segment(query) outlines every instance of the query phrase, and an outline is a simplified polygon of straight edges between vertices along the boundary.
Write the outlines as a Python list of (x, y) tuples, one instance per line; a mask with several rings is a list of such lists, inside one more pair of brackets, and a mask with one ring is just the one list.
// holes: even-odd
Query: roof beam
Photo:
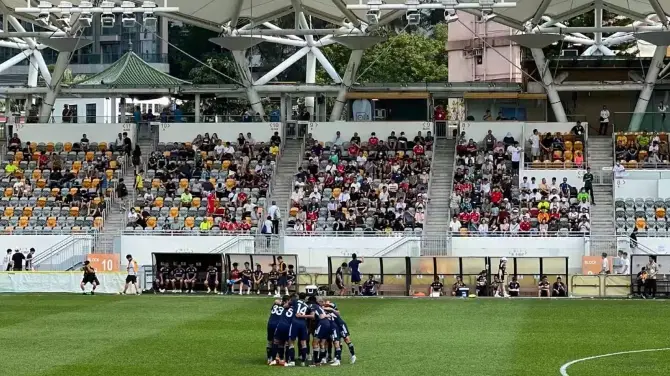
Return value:
[(658, 15), (659, 19), (664, 26), (668, 26), (668, 19), (664, 10), (658, 1), (659, 0), (648, 0), (650, 4), (656, 13)]
[(560, 14), (551, 17), (554, 21), (559, 22), (571, 19), (578, 16), (590, 11), (594, 9), (594, 3), (591, 2), (579, 7), (572, 9)]
[(233, 9), (233, 14), (229, 26), (232, 28), (236, 28), (237, 26), (240, 15), (244, 1), (245, 0), (234, 0)]
[[(525, 30), (523, 24), (511, 18), (507, 17), (501, 15), (496, 13), (493, 22), (518, 30)], [(477, 16), (481, 16), (481, 11), (477, 10), (467, 9), (462, 9), (458, 12), (463, 12), (471, 14)], [(381, 19), (380, 22), (381, 25)]]
[(264, 16), (256, 18), (250, 20), (250, 22), (238, 29), (240, 30), (245, 30), (257, 27), (261, 25), (266, 22), (272, 21), (292, 13), (294, 12), (292, 6), (289, 6), (279, 9)]
[(360, 28), (361, 26), (361, 22), (359, 18), (350, 10), (347, 8), (345, 3), (341, 0), (332, 0), (333, 3), (343, 14), (355, 27)]
[(636, 12), (632, 10), (620, 7), (604, 1), (602, 8), (616, 14), (627, 17), (633, 20), (646, 20), (646, 15)]
[(540, 4), (531, 21), (532, 25), (537, 25), (548, 8), (551, 3), (552, 0), (542, 0), (542, 3)]

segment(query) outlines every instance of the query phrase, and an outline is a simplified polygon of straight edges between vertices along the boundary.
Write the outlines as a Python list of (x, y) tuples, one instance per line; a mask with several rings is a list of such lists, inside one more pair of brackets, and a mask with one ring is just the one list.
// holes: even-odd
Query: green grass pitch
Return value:
[[(343, 299), (336, 300), (351, 331), (358, 361), (352, 366), (345, 347), (342, 367), (296, 368), (269, 367), (265, 365), (266, 324), (272, 299), (205, 296), (95, 296), (38, 294), (34, 295), (0, 295), (0, 375), (15, 376), (40, 375), (53, 376), (142, 375), (146, 376), (315, 374), (320, 375), (496, 375), (559, 375), (561, 365), (576, 359), (617, 352), (670, 347), (670, 301), (459, 299)], [(577, 363), (566, 369), (570, 376), (603, 376), (641, 374), (647, 376), (670, 375), (670, 351), (618, 355)]]

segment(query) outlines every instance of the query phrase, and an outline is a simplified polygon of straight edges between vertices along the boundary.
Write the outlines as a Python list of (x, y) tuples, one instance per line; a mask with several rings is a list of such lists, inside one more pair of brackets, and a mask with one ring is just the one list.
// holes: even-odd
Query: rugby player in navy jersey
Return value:
[(242, 279), (239, 294), (242, 295), (244, 287), (248, 288), (246, 294), (249, 295), (251, 290), (252, 284), (252, 276), (253, 272), (250, 268), (250, 264), (249, 262), (245, 262), (244, 264), (244, 268), (241, 272)]
[[(328, 341), (333, 341), (337, 352), (339, 350), (341, 355), (341, 349), (339, 349), (339, 342), (336, 342), (334, 326), (334, 322), (328, 313), (323, 308), (318, 300), (314, 297), (310, 297), (311, 310), (314, 311), (315, 319), (317, 322), (317, 326), (314, 333), (313, 349), (312, 366), (315, 366), (319, 364), (327, 364), (327, 353)], [(336, 356), (336, 361), (331, 365), (336, 366), (341, 365)]]
[[(342, 318), (337, 306), (334, 302), (327, 302), (324, 309), (332, 314), (336, 327), (336, 331), (338, 339), (341, 339), (340, 344), (340, 349), (342, 340), (347, 344), (350, 354), (351, 358), (351, 364), (354, 364), (356, 361), (355, 349), (350, 337), (350, 333), (347, 326), (345, 322)], [(340, 351), (340, 361), (341, 359), (341, 350)], [(337, 353), (336, 356), (337, 359)]]
[(184, 284), (189, 293), (193, 293), (193, 290), (195, 286), (197, 274), (197, 268), (192, 264), (190, 264), (186, 269), (186, 276), (184, 280)]
[(347, 267), (347, 263), (343, 263), (337, 268), (336, 273), (335, 284), (339, 291), (339, 293), (338, 291), (339, 296), (343, 296), (345, 292), (344, 277), (344, 271)]
[(271, 310), (267, 325), (267, 342), (266, 353), (268, 364), (273, 360), (272, 356), (274, 337), (275, 332), (278, 324), (284, 312), (284, 308), (282, 304), (282, 300), (274, 300)]
[(359, 295), (361, 294), (361, 274), (359, 268), (360, 264), (364, 262), (363, 256), (358, 260), (356, 253), (352, 254), (352, 260), (347, 264), (350, 270), (352, 286), (352, 294)]
[[(293, 321), (293, 317), (294, 313), (291, 304), (289, 295), (282, 298), (282, 305), (283, 311), (278, 322), (275, 330), (272, 350), (270, 358), (272, 359), (269, 364), (270, 366), (281, 365), (283, 362), (284, 348), (289, 339), (291, 325)], [(279, 359), (276, 358), (279, 354)]]
[(259, 295), (260, 293), (262, 283), (265, 275), (261, 268), (261, 264), (256, 264), (256, 269), (253, 273), (253, 281), (254, 289), (256, 290), (256, 294)]
[(313, 318), (314, 314), (312, 313), (309, 305), (305, 301), (306, 297), (306, 293), (300, 293), (297, 299), (292, 301), (294, 316), (290, 331), (287, 361), (286, 366), (295, 366), (295, 341), (298, 340), (300, 348), (299, 348), (302, 365), (305, 366), (306, 364), (308, 352), (307, 345), (309, 335), (308, 332), (308, 319)]

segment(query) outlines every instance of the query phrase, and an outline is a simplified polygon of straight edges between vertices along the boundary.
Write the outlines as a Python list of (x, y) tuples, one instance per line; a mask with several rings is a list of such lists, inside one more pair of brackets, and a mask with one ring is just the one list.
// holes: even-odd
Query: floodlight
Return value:
[(122, 26), (125, 28), (134, 28), (136, 21), (135, 15), (133, 9), (134, 11), (135, 4), (130, 1), (123, 1), (120, 8), (123, 8), (122, 19)]
[(459, 18), (455, 10), (451, 9), (447, 9), (446, 11), (445, 9), (444, 15), (445, 23), (447, 23), (447, 24), (455, 22), (459, 20)]
[(455, 6), (459, 4), (458, 0), (441, 0), (442, 5), (447, 9), (454, 9)]
[(80, 24), (84, 27), (90, 27), (92, 23), (93, 19), (93, 16), (91, 10), (90, 10), (93, 6), (91, 2), (89, 1), (81, 1), (79, 5), (81, 12), (78, 20)]
[(114, 28), (116, 16), (113, 13), (113, 8), (115, 7), (115, 3), (110, 1), (103, 1), (100, 6), (102, 9), (102, 13), (100, 18), (101, 22), (101, 28)]
[(144, 27), (148, 29), (153, 31), (157, 30), (158, 21), (153, 12), (153, 8), (156, 8), (156, 3), (152, 1), (143, 1), (142, 7), (144, 10), (143, 19), (143, 23)]
[(37, 21), (41, 24), (47, 27), (50, 23), (50, 10), (52, 7), (52, 3), (48, 1), (40, 1), (38, 7), (40, 10), (40, 12), (37, 17)]
[(484, 8), (492, 8), (495, 3), (495, 0), (479, 0), (479, 2), (483, 9)]
[(66, 26), (70, 26), (71, 16), (71, 10), (73, 6), (71, 2), (65, 1), (61, 1), (58, 7), (62, 11), (60, 12), (61, 14), (59, 20), (65, 24)]
[(368, 24), (373, 25), (374, 25), (378, 24), (380, 16), (380, 7), (383, 3), (383, 1), (381, 0), (369, 0), (368, 4), (370, 7), (366, 14), (366, 19)]
[(406, 4), (408, 8), (406, 12), (406, 16), (408, 25), (412, 26), (416, 26), (420, 24), (420, 20), (421, 18), (420, 14), (418, 10), (419, 0), (406, 0)]

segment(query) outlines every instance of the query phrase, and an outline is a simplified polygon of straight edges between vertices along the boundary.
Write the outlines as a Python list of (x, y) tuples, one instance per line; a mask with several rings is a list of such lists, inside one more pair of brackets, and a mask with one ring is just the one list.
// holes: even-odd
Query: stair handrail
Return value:
[[(59, 242), (60, 246), (54, 249), (55, 245), (51, 247), (52, 251), (40, 254), (41, 257), (34, 258), (33, 265), (37, 266), (45, 261), (51, 259), (51, 266), (55, 265), (54, 258), (63, 259), (63, 261), (58, 261), (61, 263), (76, 257), (90, 252), (91, 248), (78, 253), (78, 249), (74, 246), (83, 241), (90, 241), (92, 246), (95, 239), (87, 236), (86, 237), (79, 235), (72, 235), (68, 237), (67, 242)], [(64, 256), (64, 251), (72, 246), (72, 251), (65, 255)], [(70, 264), (67, 268), (71, 268)]]
[[(302, 138), (301, 142), (301, 146), (297, 162), (295, 167), (294, 172), (288, 180), (290, 185), (289, 192), (289, 196), (295, 187), (296, 178), (295, 174), (302, 165), (302, 163), (306, 149), (307, 132), (306, 131)], [(280, 220), (280, 232), (284, 233), (283, 232), (287, 223), (288, 216), (290, 212), (291, 206), (290, 195), (288, 201), (286, 196), (284, 199), (286, 203), (284, 215)]]
[(71, 235), (66, 238), (55, 244), (49, 247), (43, 251), (35, 255), (32, 262), (36, 264), (42, 261), (51, 257), (56, 253), (66, 246), (67, 246), (74, 242), (76, 238), (74, 235)]
[(438, 142), (437, 140), (433, 143), (432, 152), (432, 156), (430, 166), (429, 178), (427, 190), (427, 195), (425, 211), (424, 216), (424, 228), (427, 223), (426, 219), (429, 218), (430, 207), (431, 207), (430, 203), (432, 196), (432, 190), (434, 170), (434, 165), (437, 158), (437, 147)]
[[(381, 257), (385, 255), (387, 253), (407, 243), (412, 240), (413, 240), (413, 236), (406, 237), (408, 236), (399, 236), (397, 237), (398, 241), (392, 243), (374, 254), (373, 257)], [(422, 239), (422, 237), (419, 238)]]
[(225, 253), (224, 251), (230, 247), (232, 245), (238, 242), (240, 239), (236, 236), (234, 237), (229, 239), (216, 247), (208, 252), (209, 253)]
[(274, 189), (276, 185), (277, 177), (278, 166), (280, 161), (283, 156), (285, 147), (287, 140), (284, 138), (280, 146), (278, 155), (275, 159), (275, 163), (272, 167), (272, 174), (270, 180), (268, 184), (268, 188), (266, 194), (266, 198), (262, 212), (259, 219), (259, 225), (257, 226), (256, 233), (260, 235), (262, 228), (262, 224), (264, 220), (265, 215), (267, 212), (271, 203), (267, 198), (272, 196)]
[[(460, 127), (461, 123), (459, 121), (459, 131), (456, 138), (455, 138), (453, 154), (453, 160), (452, 169), (451, 184), (448, 188), (447, 192), (448, 196), (447, 198), (448, 210), (448, 217), (447, 219), (449, 223), (453, 215), (451, 207), (451, 197), (454, 183), (453, 178), (455, 174), (457, 168), (458, 152), (459, 141), (460, 135)], [(446, 229), (447, 237), (451, 239), (451, 233), (450, 229)]]

